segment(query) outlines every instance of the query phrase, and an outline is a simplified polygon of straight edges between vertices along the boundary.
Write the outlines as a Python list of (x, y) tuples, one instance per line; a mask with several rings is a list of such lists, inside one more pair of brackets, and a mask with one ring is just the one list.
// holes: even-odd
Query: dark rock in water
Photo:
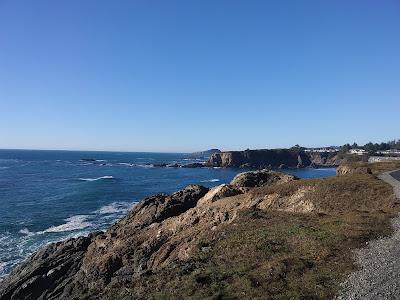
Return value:
[(166, 163), (160, 163), (156, 164), (153, 164), (154, 167), (166, 167), (169, 165)]
[(51, 244), (43, 248), (31, 256), (11, 273), (4, 281), (0, 283), (0, 299), (55, 299), (63, 295), (68, 294), (68, 285), (74, 276), (81, 267), (83, 258), (89, 245), (99, 233), (95, 233), (85, 237), (81, 237)]
[(90, 158), (83, 158), (81, 159), (80, 160), (80, 161), (89, 162), (96, 162), (96, 159)]
[(183, 168), (201, 168), (205, 167), (205, 164), (201, 163), (188, 163), (190, 164), (182, 165)]
[(165, 168), (163, 167), (171, 168), (178, 168), (182, 167), (182, 165), (175, 163), (171, 164), (165, 163), (159, 163), (157, 164), (153, 164), (154, 168), (155, 167)]
[(175, 163), (173, 164), (168, 164), (167, 167), (170, 168), (178, 168), (183, 167), (179, 164)]
[(230, 183), (230, 185), (244, 188), (253, 187), (259, 187), (276, 183), (283, 183), (299, 179), (295, 176), (279, 172), (272, 171), (265, 169), (267, 170), (254, 171), (237, 174), (234, 179)]

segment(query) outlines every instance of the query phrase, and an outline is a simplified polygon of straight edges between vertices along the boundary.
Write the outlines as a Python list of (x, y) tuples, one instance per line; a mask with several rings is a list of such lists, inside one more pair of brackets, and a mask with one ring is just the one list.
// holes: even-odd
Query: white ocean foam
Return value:
[(93, 178), (79, 178), (79, 180), (84, 181), (95, 181), (103, 179), (112, 179), (115, 177), (111, 176), (101, 176), (103, 177)]
[(25, 228), (23, 230), (22, 228), (19, 232), (19, 233), (24, 234), (28, 236), (31, 236), (37, 234), (34, 232), (29, 231), (29, 229)]
[(212, 167), (215, 169), (221, 169), (223, 167)]
[(203, 180), (200, 182), (218, 182), (221, 180), (219, 179), (211, 179), (207, 180)]
[(121, 162), (123, 163), (118, 163), (119, 165), (128, 166), (132, 167), (135, 166), (133, 163), (129, 163)]
[(78, 215), (65, 219), (66, 223), (57, 226), (53, 226), (43, 231), (43, 233), (53, 233), (71, 231), (82, 229), (92, 226), (92, 223), (88, 222), (87, 220), (89, 216), (87, 215)]
[(151, 164), (137, 164), (134, 166), (138, 167), (147, 168), (152, 168), (155, 166)]
[(107, 214), (124, 213), (128, 211), (131, 205), (130, 203), (124, 202), (114, 202), (112, 203), (104, 206), (97, 210), (96, 213), (101, 214)]
[(5, 273), (6, 263), (4, 262), (0, 262), (0, 282), (2, 281), (2, 277), (6, 275)]
[(101, 160), (97, 159), (94, 161), (99, 162), (106, 162), (108, 160)]

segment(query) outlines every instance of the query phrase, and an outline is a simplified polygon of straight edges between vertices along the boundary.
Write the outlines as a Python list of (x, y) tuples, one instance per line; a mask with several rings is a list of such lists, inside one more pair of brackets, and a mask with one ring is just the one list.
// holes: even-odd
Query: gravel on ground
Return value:
[[(358, 271), (352, 273), (342, 285), (342, 294), (336, 298), (339, 299), (400, 299), (400, 215), (391, 220), (394, 231), (393, 235), (380, 239), (372, 241), (364, 248), (354, 251), (357, 266), (360, 267)], [(378, 177), (393, 186), (396, 197), (400, 200), (400, 182), (391, 176), (391, 171), (382, 174)]]

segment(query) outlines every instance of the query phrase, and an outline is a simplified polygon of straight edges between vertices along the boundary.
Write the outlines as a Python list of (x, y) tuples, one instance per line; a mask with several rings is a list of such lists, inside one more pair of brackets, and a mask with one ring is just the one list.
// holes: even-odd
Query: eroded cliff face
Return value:
[(330, 153), (306, 153), (302, 151), (287, 149), (273, 149), (271, 150), (265, 149), (259, 150), (230, 151), (213, 154), (209, 159), (207, 165), (215, 167), (234, 167), (238, 168), (242, 167), (259, 168), (293, 168), (316, 167), (332, 167), (340, 165), (343, 159), (339, 155)]
[(274, 149), (272, 150), (264, 149), (262, 150), (256, 150), (234, 151), (216, 153), (211, 156), (208, 162), (208, 166), (221, 167), (240, 167), (263, 168), (277, 168), (282, 167), (295, 168), (308, 167), (311, 163), (309, 157), (304, 152), (295, 150), (285, 149)]
[(311, 166), (314, 167), (334, 167), (338, 166), (343, 163), (345, 159), (340, 155), (336, 153), (324, 153), (312, 152), (307, 154), (309, 157), (311, 162)]

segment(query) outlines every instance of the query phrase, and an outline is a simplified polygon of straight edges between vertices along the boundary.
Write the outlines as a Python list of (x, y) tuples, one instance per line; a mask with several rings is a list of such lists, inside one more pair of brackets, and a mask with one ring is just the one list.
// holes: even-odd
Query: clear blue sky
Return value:
[(383, 141), (400, 137), (400, 1), (307, 1), (96, 1), (28, 1), (0, 0), (0, 148), (124, 150), (131, 151), (192, 151), (216, 147), (230, 149), (286, 147), (297, 143), (306, 146), (318, 146), (354, 142)]

